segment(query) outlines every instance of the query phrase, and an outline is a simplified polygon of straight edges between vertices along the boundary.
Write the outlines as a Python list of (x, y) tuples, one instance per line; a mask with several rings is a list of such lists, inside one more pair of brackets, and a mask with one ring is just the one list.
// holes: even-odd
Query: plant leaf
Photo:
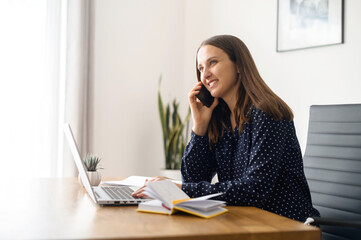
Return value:
[[(179, 169), (181, 164), (182, 157), (184, 153), (185, 146), (188, 139), (189, 121), (191, 114), (190, 108), (188, 108), (188, 112), (183, 122), (182, 121), (178, 112), (179, 110), (179, 103), (174, 99), (171, 104), (164, 105), (163, 101), (161, 96), (160, 87), (162, 77), (161, 75), (159, 79), (158, 94), (158, 104), (159, 114), (161, 122), (163, 134), (163, 143), (166, 163), (165, 164), (166, 169)], [(184, 132), (185, 125), (187, 130)]]
[(164, 107), (160, 91), (160, 86), (162, 78), (162, 76), (159, 77), (158, 95), (158, 106), (159, 114), (161, 122), (161, 124), (163, 135), (163, 140), (164, 150), (166, 146), (167, 136), (167, 131), (165, 115), (164, 111)]
[(94, 155), (87, 154), (87, 155), (83, 161), (87, 171), (97, 171), (99, 169), (103, 169), (97, 166), (99, 165), (99, 164), (101, 160), (102, 159)]
[(169, 138), (170, 134), (170, 129), (171, 131), (170, 124), (170, 108), (169, 103), (166, 107), (166, 113), (165, 117), (166, 125), (165, 124), (166, 128), (166, 137)]

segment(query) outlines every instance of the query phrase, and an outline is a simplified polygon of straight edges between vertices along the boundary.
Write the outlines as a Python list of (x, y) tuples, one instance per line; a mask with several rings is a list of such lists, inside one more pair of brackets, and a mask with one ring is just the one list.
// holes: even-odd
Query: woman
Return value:
[[(292, 110), (263, 81), (248, 49), (240, 39), (229, 35), (218, 35), (204, 41), (198, 49), (196, 61), (198, 82), (189, 94), (189, 101), (194, 125), (192, 129), (191, 138), (185, 150), (181, 167), (183, 182), (180, 187), (191, 197), (195, 197), (218, 192), (225, 192), (218, 199), (227, 201), (227, 205), (254, 206), (300, 221), (305, 221), (308, 216), (319, 216), (318, 211), (313, 208), (309, 189), (303, 170), (303, 165), (301, 152), (295, 131)], [(215, 99), (213, 103), (209, 108), (203, 105), (196, 97), (200, 90), (202, 84), (207, 88)], [(211, 180), (217, 172), (219, 183), (211, 184)]]

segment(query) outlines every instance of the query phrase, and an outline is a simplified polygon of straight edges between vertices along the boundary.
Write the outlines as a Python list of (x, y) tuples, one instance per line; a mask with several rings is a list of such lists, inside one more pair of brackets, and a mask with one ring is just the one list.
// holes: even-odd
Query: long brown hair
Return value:
[[(281, 120), (283, 117), (289, 121), (293, 120), (293, 113), (289, 106), (268, 87), (261, 77), (258, 71), (254, 61), (246, 45), (237, 37), (230, 35), (218, 35), (203, 41), (197, 51), (197, 53), (202, 46), (211, 45), (223, 50), (228, 56), (231, 61), (235, 63), (238, 70), (240, 71), (239, 76), (237, 81), (240, 81), (236, 105), (234, 110), (236, 123), (241, 134), (243, 122), (249, 123), (249, 118), (247, 115), (253, 105), (267, 114), (277, 121)], [(227, 117), (230, 116), (231, 111), (226, 103), (221, 98), (219, 103), (213, 112), (208, 128), (209, 143), (217, 143), (219, 139), (223, 136), (224, 129), (228, 129), (226, 121)], [(198, 81), (201, 81), (200, 72), (197, 67), (198, 63), (196, 57), (196, 68)]]

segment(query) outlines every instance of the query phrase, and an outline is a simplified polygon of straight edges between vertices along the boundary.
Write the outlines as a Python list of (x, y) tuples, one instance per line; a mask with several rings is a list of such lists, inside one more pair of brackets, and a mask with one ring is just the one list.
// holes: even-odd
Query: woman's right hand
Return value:
[(195, 97), (200, 91), (202, 83), (198, 82), (189, 93), (189, 101), (193, 120), (194, 124), (192, 130), (196, 135), (203, 136), (206, 134), (211, 117), (214, 109), (218, 104), (218, 98), (214, 98), (214, 102), (213, 103), (209, 108), (203, 105), (199, 99)]

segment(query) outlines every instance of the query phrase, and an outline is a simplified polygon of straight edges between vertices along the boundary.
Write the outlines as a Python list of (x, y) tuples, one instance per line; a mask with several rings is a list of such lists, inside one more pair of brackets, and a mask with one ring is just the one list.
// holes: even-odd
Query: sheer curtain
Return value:
[[(66, 30), (65, 58), (64, 68), (65, 78), (64, 90), (65, 94), (64, 109), (64, 122), (70, 123), (76, 139), (80, 153), (83, 157), (86, 155), (88, 147), (88, 91), (89, 83), (88, 66), (89, 39), (90, 7), (90, 0), (67, 0), (66, 17), (67, 20), (65, 32)], [(60, 163), (59, 169), (62, 173), (61, 176), (73, 176), (77, 174), (72, 156), (68, 148), (67, 142), (62, 150), (64, 154), (61, 158), (65, 160)], [(59, 133), (61, 137), (64, 134)]]
[(73, 127), (82, 155), (86, 154), (87, 138), (87, 131), (88, 53), (89, 3), (85, 0), (68, 1), (64, 0), (1, 0), (0, 5), (0, 110), (0, 149), (4, 171), (0, 176), (5, 178), (16, 177), (51, 177), (76, 176), (76, 171), (71, 157), (64, 142), (62, 128), (64, 122), (69, 122)]

